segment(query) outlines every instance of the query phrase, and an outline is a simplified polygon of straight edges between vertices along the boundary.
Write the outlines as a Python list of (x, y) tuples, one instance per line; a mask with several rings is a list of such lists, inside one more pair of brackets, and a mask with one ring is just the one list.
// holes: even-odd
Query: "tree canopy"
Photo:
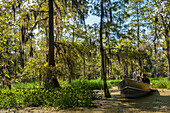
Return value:
[[(141, 0), (121, 0), (117, 1), (109, 0), (103, 0), (99, 1), (95, 0), (4, 0), (0, 2), (0, 49), (0, 75), (2, 83), (8, 82), (9, 84), (15, 82), (45, 81), (45, 83), (50, 83), (51, 79), (53, 84), (59, 80), (66, 80), (70, 82), (75, 79), (105, 79), (103, 80), (120, 78), (126, 73), (130, 78), (135, 68), (139, 68), (141, 74), (146, 73), (150, 76), (168, 76), (170, 81), (170, 1), (166, 0), (149, 0), (145, 1)], [(101, 21), (92, 25), (89, 25), (86, 20), (91, 15), (96, 15)]]

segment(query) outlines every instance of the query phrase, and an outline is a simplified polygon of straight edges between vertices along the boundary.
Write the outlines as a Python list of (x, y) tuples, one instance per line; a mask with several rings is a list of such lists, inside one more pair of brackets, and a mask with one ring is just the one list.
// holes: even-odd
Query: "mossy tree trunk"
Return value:
[(49, 0), (48, 3), (49, 1), (48, 5), (49, 3), (49, 50), (48, 59), (48, 63), (49, 67), (50, 67), (48, 70), (47, 76), (45, 82), (46, 82), (45, 85), (46, 88), (53, 88), (60, 87), (59, 83), (56, 76), (54, 74), (50, 68), (51, 68), (52, 67), (56, 66), (55, 65), (54, 56), (54, 27), (53, 22), (54, 24), (53, 20), (54, 16), (53, 18), (53, 0)]
[(102, 60), (102, 71), (104, 86), (104, 91), (105, 97), (110, 98), (111, 96), (108, 89), (106, 79), (106, 74), (105, 59), (105, 51), (104, 53), (102, 38), (104, 37), (102, 37), (103, 23), (103, 18), (104, 14), (103, 7), (103, 0), (101, 0), (101, 15), (100, 30), (100, 49)]

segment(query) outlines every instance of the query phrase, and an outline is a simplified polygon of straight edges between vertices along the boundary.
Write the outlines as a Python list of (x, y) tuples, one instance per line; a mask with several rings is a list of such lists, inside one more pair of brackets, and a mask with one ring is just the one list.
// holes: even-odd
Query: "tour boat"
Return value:
[(125, 79), (118, 84), (118, 88), (120, 91), (122, 97), (129, 98), (134, 98), (143, 96), (148, 94), (151, 90), (151, 85), (146, 83), (136, 81), (128, 79)]

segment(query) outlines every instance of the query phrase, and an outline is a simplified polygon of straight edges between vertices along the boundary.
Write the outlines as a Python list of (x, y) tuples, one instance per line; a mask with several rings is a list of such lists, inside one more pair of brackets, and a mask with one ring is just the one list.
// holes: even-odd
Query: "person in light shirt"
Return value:
[(141, 76), (139, 75), (137, 75), (135, 81), (142, 82)]
[(138, 69), (135, 69), (135, 72), (133, 72), (133, 80), (135, 80), (138, 73)]

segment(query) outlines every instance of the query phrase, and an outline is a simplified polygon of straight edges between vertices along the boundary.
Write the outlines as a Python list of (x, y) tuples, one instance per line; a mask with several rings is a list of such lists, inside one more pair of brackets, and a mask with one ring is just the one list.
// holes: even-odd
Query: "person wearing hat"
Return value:
[(136, 75), (136, 77), (135, 81), (142, 82), (141, 76), (140, 75)]
[(150, 84), (150, 80), (147, 78), (147, 74), (143, 74), (142, 82), (145, 83), (146, 83)]

